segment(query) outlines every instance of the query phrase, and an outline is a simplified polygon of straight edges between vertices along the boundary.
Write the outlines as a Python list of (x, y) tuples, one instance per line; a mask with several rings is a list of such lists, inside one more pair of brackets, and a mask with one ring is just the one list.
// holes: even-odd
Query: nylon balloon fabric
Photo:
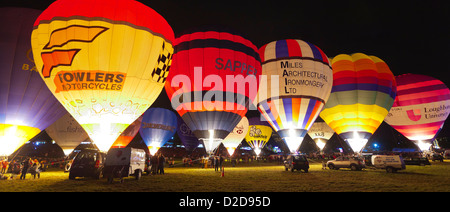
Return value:
[(246, 141), (249, 145), (254, 150), (257, 155), (259, 155), (261, 151), (269, 140), (272, 135), (273, 130), (269, 123), (266, 121), (262, 121), (261, 122), (260, 117), (254, 117), (249, 119), (249, 128), (247, 133), (246, 134), (245, 139)]
[(392, 106), (397, 93), (397, 85), (394, 76), (385, 62), (379, 58), (374, 56), (370, 56), (360, 53), (356, 53), (351, 55), (342, 54), (334, 57), (332, 61), (333, 75), (333, 86), (330, 97), (328, 101), (320, 115), (323, 120), (338, 134), (344, 139), (353, 139), (356, 132), (361, 139), (368, 139), (376, 130), (382, 122)]
[(220, 143), (234, 128), (246, 113), (250, 104), (256, 96), (261, 70), (259, 55), (256, 46), (239, 34), (231, 30), (219, 27), (204, 27), (186, 31), (175, 40), (175, 49), (170, 73), (165, 88), (173, 107), (193, 132), (200, 139), (215, 139)]
[(150, 108), (144, 113), (143, 117), (140, 130), (139, 131), (141, 136), (148, 147), (153, 156), (158, 150), (161, 147), (174, 135), (177, 127), (177, 117), (175, 113), (170, 110), (162, 108)]
[(34, 20), (38, 17), (41, 11), (32, 9), (4, 7), (0, 9), (0, 17), (2, 21), (0, 24), (0, 85), (0, 155), (5, 156), (10, 154), (50, 125), (66, 113), (64, 108), (52, 94), (40, 77), (32, 57), (30, 41), (31, 32)]
[(282, 40), (274, 41), (263, 46), (259, 50), (262, 60), (263, 77), (268, 77), (261, 79), (261, 83), (258, 95), (258, 109), (265, 118), (290, 147), (292, 154), (296, 151), (300, 145), (308, 130), (312, 125), (322, 109), (329, 97), (333, 81), (332, 71), (327, 57), (321, 49), (314, 45), (305, 41), (293, 39)]
[(450, 89), (441, 81), (429, 76), (418, 74), (405, 74), (396, 77), (398, 93), (393, 105), (385, 119), (386, 122), (399, 132), (409, 139), (417, 141), (422, 140), (430, 140), (434, 138), (442, 127), (450, 112)]
[(134, 0), (58, 0), (49, 6), (35, 21), (32, 36), (33, 55), (40, 74), (51, 91), (67, 110), (87, 132), (94, 143), (103, 151), (107, 151), (119, 135), (151, 106), (162, 90), (169, 71), (173, 49), (172, 43), (174, 39), (173, 31), (165, 19), (154, 10)]

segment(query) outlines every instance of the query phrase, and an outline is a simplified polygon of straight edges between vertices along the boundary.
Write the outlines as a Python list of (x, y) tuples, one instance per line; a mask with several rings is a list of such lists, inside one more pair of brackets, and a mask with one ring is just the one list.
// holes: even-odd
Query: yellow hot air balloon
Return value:
[(246, 142), (252, 147), (258, 157), (261, 151), (269, 140), (271, 136), (273, 131), (271, 126), (270, 126), (268, 122), (264, 121), (261, 121), (260, 117), (253, 117), (248, 120), (249, 124), (249, 129), (245, 137)]
[(174, 36), (172, 29), (163, 17), (150, 8), (133, 0), (76, 0), (58, 0), (49, 6), (39, 17), (35, 22), (32, 37), (32, 45), (34, 58), (41, 76), (51, 91), (55, 96), (86, 131), (94, 143), (103, 151), (107, 151), (120, 134), (144, 112), (148, 109), (158, 96), (163, 88), (170, 64), (173, 51), (172, 43)]
[(362, 150), (370, 137), (376, 130), (382, 122), (392, 106), (397, 92), (395, 79), (393, 74), (385, 62), (379, 58), (374, 56), (370, 56), (360, 53), (356, 53), (351, 55), (341, 54), (332, 59), (333, 79), (333, 85), (331, 94), (320, 115), (323, 120), (340, 136), (349, 143), (355, 153)]

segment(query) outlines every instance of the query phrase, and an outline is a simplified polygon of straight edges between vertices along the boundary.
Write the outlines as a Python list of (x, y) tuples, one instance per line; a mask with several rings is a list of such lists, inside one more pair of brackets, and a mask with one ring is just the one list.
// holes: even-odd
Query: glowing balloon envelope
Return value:
[(89, 138), (88, 134), (85, 131), (72, 116), (68, 113), (67, 113), (51, 125), (45, 129), (48, 135), (61, 147), (65, 154), (65, 155), (69, 155), (74, 149), (84, 141), (88, 140)]
[(22, 8), (15, 8), (5, 7), (0, 9), (0, 46), (0, 155), (5, 156), (10, 155), (17, 149), (61, 117), (67, 112), (52, 94), (40, 77), (32, 58), (30, 42), (30, 36), (34, 21), (42, 11)]
[(196, 149), (199, 145), (202, 142), (198, 140), (198, 139), (193, 133), (192, 131), (184, 122), (179, 116), (177, 120), (178, 124), (177, 129), (177, 133), (179, 137), (187, 152), (190, 153)]
[(143, 115), (141, 116), (137, 119), (131, 124), (123, 131), (112, 145), (111, 148), (123, 148), (127, 146), (133, 139), (136, 136), (140, 129)]
[(385, 119), (386, 122), (399, 132), (409, 139), (417, 142), (417, 145), (429, 146), (421, 149), (428, 149), (430, 145), (421, 144), (428, 142), (434, 138), (442, 127), (450, 112), (450, 90), (444, 83), (437, 79), (428, 76), (417, 74), (405, 74), (396, 77), (397, 87), (398, 93), (393, 105)]
[(174, 36), (172, 29), (163, 17), (150, 8), (134, 0), (98, 0), (94, 1), (86, 0), (58, 0), (53, 3), (39, 16), (34, 25), (32, 36), (33, 55), (40, 74), (53, 94), (86, 131), (94, 143), (103, 151), (107, 151), (121, 133), (151, 106), (162, 90), (167, 76), (173, 51), (172, 43)]
[(392, 106), (397, 92), (395, 78), (386, 63), (379, 58), (374, 56), (370, 56), (360, 53), (350, 55), (342, 54), (337, 56), (332, 60), (333, 76), (333, 86), (330, 97), (323, 110), (320, 115), (323, 120), (340, 136), (349, 143), (354, 152), (360, 152), (365, 145), (370, 137), (376, 130), (382, 122)]
[(273, 131), (268, 122), (260, 120), (260, 117), (254, 117), (249, 119), (249, 129), (245, 137), (245, 138), (247, 142), (253, 149), (257, 155), (259, 155), (261, 151), (269, 140), (271, 136)]
[(177, 124), (177, 117), (175, 113), (167, 109), (161, 108), (150, 108), (144, 113), (141, 125), (140, 134), (144, 141), (148, 147), (151, 154), (153, 155), (174, 135), (176, 130)]
[(211, 153), (234, 128), (245, 115), (251, 103), (256, 96), (259, 82), (258, 78), (261, 73), (260, 60), (257, 49), (250, 41), (231, 31), (217, 28), (204, 28), (186, 32), (175, 40), (175, 50), (170, 73), (165, 88), (173, 107), (197, 137), (204, 141), (207, 152)]
[(316, 145), (321, 149), (322, 151), (327, 141), (333, 136), (334, 132), (324, 121), (318, 121), (316, 120), (310, 129), (309, 128), (308, 135), (315, 141)]
[(228, 152), (230, 156), (232, 156), (235, 150), (239, 145), (245, 137), (248, 131), (249, 127), (249, 122), (247, 118), (248, 117), (243, 117), (233, 130), (222, 142), (223, 146), (224, 145)]
[(263, 75), (267, 80), (262, 77), (258, 95), (258, 108), (264, 117), (284, 140), (292, 153), (295, 153), (301, 144), (307, 132), (319, 114), (329, 97), (333, 81), (332, 71), (327, 57), (321, 49), (310, 43), (300, 40), (289, 39), (274, 41), (261, 47), (259, 51), (261, 56)]

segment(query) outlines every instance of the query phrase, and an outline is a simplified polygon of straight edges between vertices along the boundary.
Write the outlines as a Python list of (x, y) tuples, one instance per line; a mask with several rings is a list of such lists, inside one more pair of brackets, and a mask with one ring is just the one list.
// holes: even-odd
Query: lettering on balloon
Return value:
[(262, 132), (263, 131), (255, 126), (251, 126), (249, 130), (249, 136), (255, 138), (267, 139), (267, 135), (263, 135)]
[(143, 128), (147, 128), (160, 129), (169, 131), (174, 132), (175, 132), (175, 128), (177, 127), (174, 126), (170, 126), (161, 124), (153, 123), (147, 123), (143, 122), (142, 127)]
[(80, 90), (106, 90), (121, 91), (124, 84), (124, 80), (127, 74), (119, 72), (95, 71), (61, 71), (56, 74), (54, 81), (56, 88), (55, 94), (61, 91)]
[(307, 87), (311, 87), (322, 88), (328, 83), (328, 76), (324, 74), (313, 71), (305, 70), (306, 68), (302, 61), (290, 61), (284, 60), (286, 61), (280, 61), (280, 69), (284, 69), (282, 76), (284, 83), (284, 90), (286, 94), (295, 94), (301, 90), (301, 88)]
[(216, 61), (216, 65), (215, 66), (217, 70), (232, 71), (240, 72), (241, 74), (250, 75), (257, 75), (257, 72), (256, 67), (253, 66), (237, 60), (232, 61), (234, 60), (229, 59), (225, 61), (223, 58), (216, 58), (215, 63)]

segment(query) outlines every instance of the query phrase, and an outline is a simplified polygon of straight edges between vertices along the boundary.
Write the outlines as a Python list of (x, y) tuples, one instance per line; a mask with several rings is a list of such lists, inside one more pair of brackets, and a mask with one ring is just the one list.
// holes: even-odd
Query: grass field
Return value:
[(98, 180), (79, 178), (72, 180), (68, 180), (68, 173), (58, 170), (42, 172), (40, 179), (32, 179), (29, 174), (26, 180), (0, 180), (0, 192), (15, 192), (19, 191), (28, 192), (40, 191), (45, 192), (66, 192), (95, 191), (108, 192), (112, 191), (155, 192), (214, 192), (218, 191), (231, 192), (312, 192), (316, 191), (327, 192), (358, 191), (369, 192), (373, 191), (382, 192), (416, 192), (429, 191), (450, 192), (450, 161), (446, 159), (444, 163), (432, 162), (432, 166), (407, 166), (406, 170), (395, 173), (387, 173), (383, 170), (366, 169), (362, 171), (352, 171), (344, 169), (336, 170), (321, 170), (321, 163), (311, 163), (309, 173), (284, 171), (283, 166), (272, 163), (261, 163), (241, 164), (237, 167), (230, 167), (230, 164), (226, 164), (224, 178), (220, 172), (215, 172), (213, 168), (205, 169), (194, 167), (185, 167), (165, 168), (165, 175), (143, 176), (139, 182), (131, 177), (126, 179), (122, 184), (116, 179), (112, 184), (108, 184), (105, 179)]

